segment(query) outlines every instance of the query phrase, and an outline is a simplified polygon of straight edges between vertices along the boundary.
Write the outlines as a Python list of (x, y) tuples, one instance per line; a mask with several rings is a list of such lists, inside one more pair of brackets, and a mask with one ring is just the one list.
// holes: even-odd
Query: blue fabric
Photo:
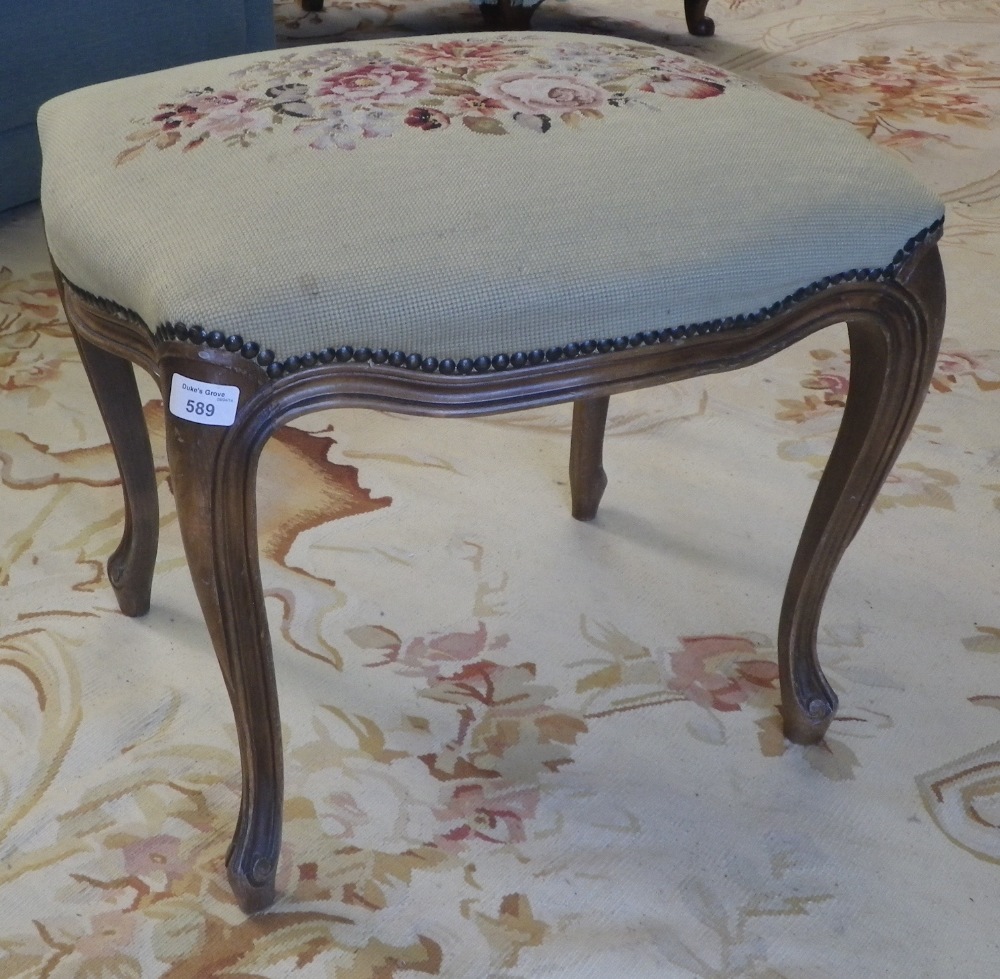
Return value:
[(206, 59), (273, 47), (273, 0), (172, 0), (168, 3), (138, 3), (134, 0), (103, 0), (99, 3), (81, 3), (76, 0), (4, 0), (0, 6), (0, 34), (4, 51), (0, 63), (0, 210), (37, 198), (39, 192), (40, 160), (34, 119), (39, 105), (55, 95), (93, 83)]

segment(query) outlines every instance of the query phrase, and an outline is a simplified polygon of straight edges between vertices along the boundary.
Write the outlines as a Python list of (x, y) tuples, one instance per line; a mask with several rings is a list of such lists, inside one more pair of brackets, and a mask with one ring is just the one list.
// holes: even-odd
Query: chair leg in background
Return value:
[(575, 401), (573, 405), (572, 428), (569, 470), (573, 518), (588, 522), (595, 517), (607, 483), (607, 477), (603, 467), (603, 442), (610, 399), (607, 395)]
[(689, 33), (695, 36), (706, 37), (714, 36), (715, 31), (715, 24), (713, 19), (705, 15), (708, 0), (686, 0), (684, 5), (686, 22)]
[(125, 522), (122, 540), (107, 562), (107, 574), (122, 612), (130, 616), (144, 615), (149, 609), (151, 586), (157, 550), (159, 525), (156, 475), (149, 437), (132, 363), (93, 344), (74, 329), (74, 338), (108, 433), (121, 476), (124, 500)]

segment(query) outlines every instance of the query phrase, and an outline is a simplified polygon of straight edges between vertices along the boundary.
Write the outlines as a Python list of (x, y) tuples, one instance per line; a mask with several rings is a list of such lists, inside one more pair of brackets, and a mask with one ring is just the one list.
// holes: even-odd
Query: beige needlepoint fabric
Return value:
[(525, 33), (444, 36), (325, 45), (220, 60), (93, 87), (56, 99), (39, 114), (44, 156), (43, 201), (54, 259), (71, 283), (137, 312), (150, 327), (180, 321), (258, 341), (281, 358), (341, 344), (456, 359), (537, 349), (754, 313), (821, 278), (855, 269), (885, 267), (907, 240), (941, 217), (941, 203), (896, 162), (843, 125), (696, 59), (641, 43), (571, 33)]

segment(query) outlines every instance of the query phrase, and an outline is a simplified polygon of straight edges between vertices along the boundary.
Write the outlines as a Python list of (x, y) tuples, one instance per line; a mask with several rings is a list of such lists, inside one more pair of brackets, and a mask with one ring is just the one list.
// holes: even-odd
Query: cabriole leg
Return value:
[[(242, 762), (242, 797), (236, 832), (227, 857), (228, 878), (242, 908), (249, 912), (268, 907), (275, 898), (275, 880), (281, 833), (283, 785), (282, 745), (271, 646), (260, 578), (256, 525), (255, 480), (260, 447), (244, 427), (214, 427), (175, 417), (167, 411), (167, 447), (181, 533), (196, 590), (220, 664), (233, 707)], [(212, 383), (238, 385), (241, 379), (217, 373), (203, 379)], [(165, 401), (169, 395), (171, 371), (165, 371)]]
[(935, 366), (944, 320), (944, 282), (937, 249), (925, 250), (899, 281), (910, 294), (901, 298), (898, 291), (888, 286), (880, 307), (853, 315), (848, 321), (851, 357), (849, 393), (840, 429), (814, 498), (792, 566), (781, 615), (778, 646), (784, 728), (788, 739), (807, 745), (822, 739), (837, 709), (837, 699), (819, 666), (816, 649), (822, 603), (839, 560), (864, 520), (912, 428), (926, 394)]
[(107, 574), (122, 612), (129, 616), (143, 615), (149, 610), (151, 586), (158, 543), (158, 504), (155, 468), (140, 397), (131, 363), (94, 345), (74, 329), (73, 333), (82, 361), (104, 421), (122, 479), (125, 517), (122, 540), (107, 562)]

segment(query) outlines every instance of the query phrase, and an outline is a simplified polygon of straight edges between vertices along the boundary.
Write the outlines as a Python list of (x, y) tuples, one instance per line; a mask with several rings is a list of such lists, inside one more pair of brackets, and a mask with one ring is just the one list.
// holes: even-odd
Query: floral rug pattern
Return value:
[[(605, 33), (705, 58), (704, 84), (742, 75), (843, 119), (905, 160), (947, 199), (943, 253), (950, 288), (946, 338), (919, 423), (832, 585), (820, 629), (820, 656), (842, 706), (823, 744), (800, 749), (781, 738), (774, 640), (782, 590), (801, 523), (842, 413), (851, 370), (843, 332), (836, 326), (755, 367), (612, 399), (605, 458), (610, 484), (596, 522), (579, 525), (567, 513), (568, 408), (557, 407), (490, 419), (437, 421), (351, 411), (312, 415), (281, 431), (264, 451), (259, 480), (260, 546), (287, 745), (285, 827), (275, 906), (251, 919), (239, 912), (222, 867), (238, 804), (239, 766), (234, 725), (182, 555), (164, 456), (161, 393), (140, 378), (162, 494), (161, 542), (150, 614), (134, 621), (118, 614), (103, 566), (121, 531), (122, 505), (115, 463), (58, 302), (36, 206), (0, 215), (0, 737), (0, 975), (7, 979), (222, 979), (226, 977), (345, 979), (632, 976), (677, 979), (827, 979), (834, 976), (929, 977), (993, 977), (1000, 846), (1000, 622), (995, 545), (1000, 497), (1000, 350), (994, 325), (1000, 246), (1000, 3), (992, 1), (712, 0), (716, 38), (696, 40), (683, 33), (682, 4), (545, 1), (535, 24)], [(331, 1), (315, 16), (281, 0), (275, 10), (285, 41), (407, 35), (475, 26), (472, 4)], [(440, 46), (415, 41), (413, 63), (374, 78), (317, 65), (316, 86), (441, 84)], [(505, 106), (456, 107), (469, 93), (440, 93), (426, 108), (468, 128), (468, 114), (510, 125), (525, 90), (476, 87)], [(179, 107), (193, 105), (211, 138), (228, 139), (221, 100), (172, 107), (150, 140), (201, 138)], [(518, 110), (563, 126), (571, 121), (532, 105)]]

